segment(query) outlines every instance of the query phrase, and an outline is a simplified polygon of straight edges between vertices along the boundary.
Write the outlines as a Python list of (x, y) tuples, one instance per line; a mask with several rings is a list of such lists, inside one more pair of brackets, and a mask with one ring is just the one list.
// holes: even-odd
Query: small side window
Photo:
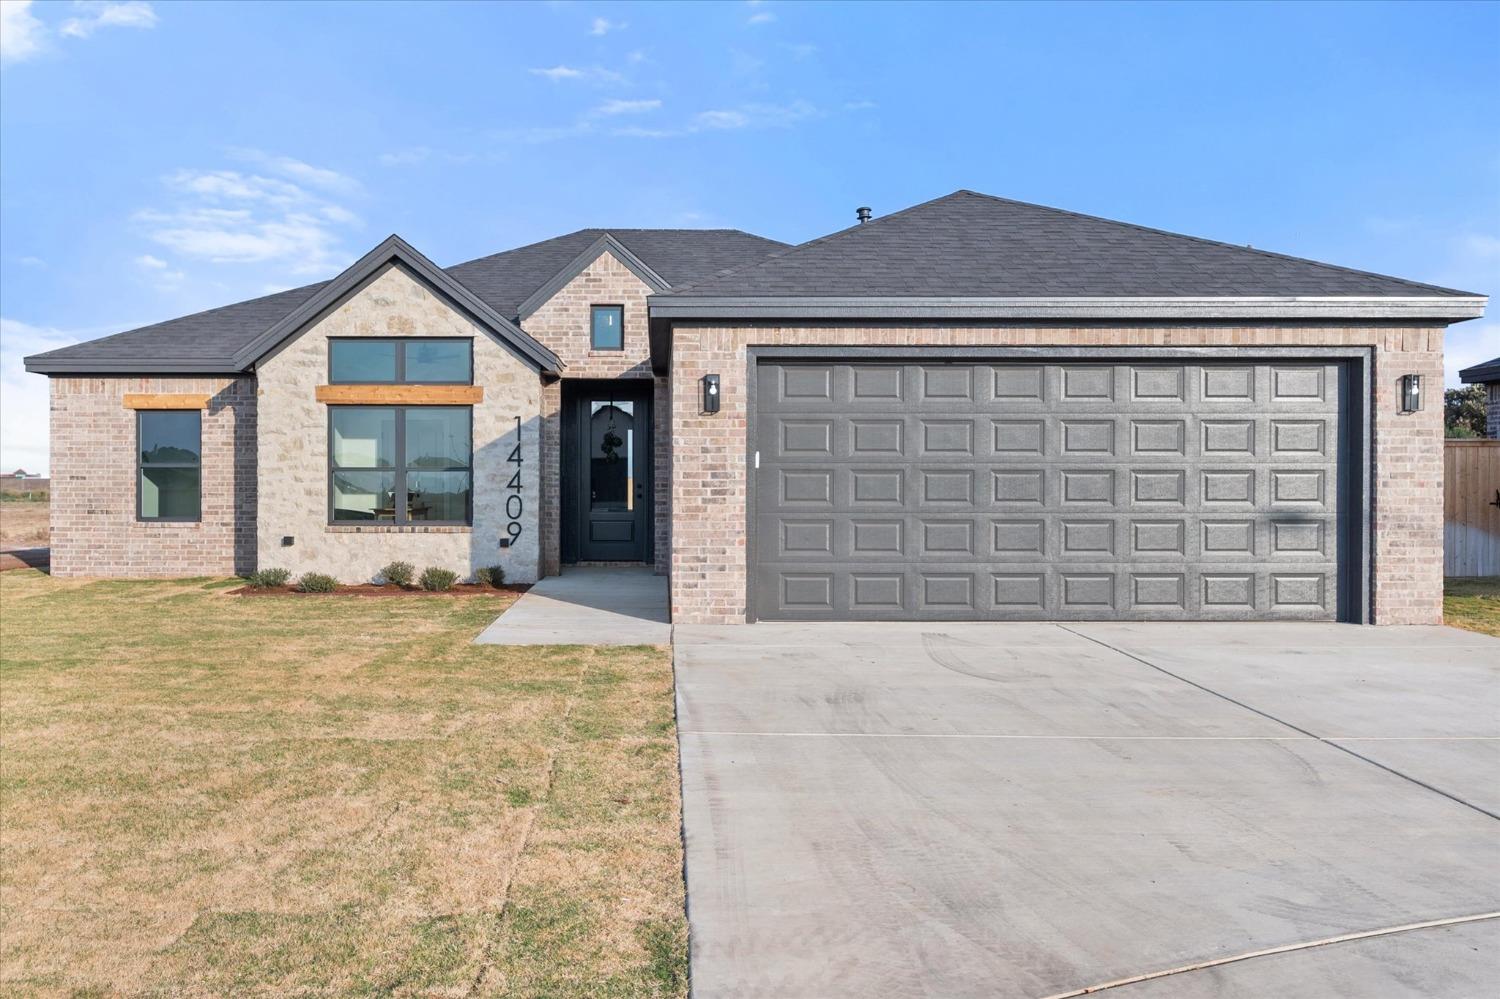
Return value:
[(201, 503), (201, 412), (194, 410), (140, 411), (138, 417), (137, 477), (138, 481), (138, 515), (141, 520), (168, 521), (196, 521), (200, 519)]
[(623, 307), (615, 305), (594, 305), (591, 311), (591, 340), (592, 350), (623, 350)]

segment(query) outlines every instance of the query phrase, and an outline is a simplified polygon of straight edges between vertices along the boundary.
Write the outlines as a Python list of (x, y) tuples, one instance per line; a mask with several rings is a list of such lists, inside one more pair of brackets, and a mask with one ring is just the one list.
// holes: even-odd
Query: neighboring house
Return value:
[(1486, 394), (1486, 438), (1500, 438), (1500, 356), (1480, 364), (1459, 371), (1460, 380), (1465, 384), (1476, 384), (1484, 387)]
[(271, 565), (365, 581), (393, 558), (467, 571), (498, 563), (512, 581), (530, 581), (572, 562), (644, 562), (668, 573), (676, 622), (734, 622), (749, 619), (1332, 619), (1397, 624), (1441, 619), (1443, 407), (1403, 412), (1403, 376), (1441, 386), (1443, 328), (1483, 313), (1482, 296), (962, 191), (792, 248), (737, 231), (587, 230), (442, 270), (394, 235), (333, 280), (31, 357), (26, 368), (52, 376), (53, 572), (68, 576), (224, 573)]
[(49, 488), (49, 478), (29, 473), (22, 469), (17, 469), (13, 472), (0, 474), (0, 493), (10, 493), (23, 494), (47, 492)]

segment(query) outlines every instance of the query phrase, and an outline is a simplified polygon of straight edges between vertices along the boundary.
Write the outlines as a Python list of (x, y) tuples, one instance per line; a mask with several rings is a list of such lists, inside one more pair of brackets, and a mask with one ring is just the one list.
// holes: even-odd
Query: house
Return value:
[(1444, 327), (1483, 314), (1478, 295), (962, 191), (796, 245), (727, 230), (586, 230), (443, 269), (394, 235), (332, 280), (29, 357), (26, 369), (51, 377), (53, 572), (69, 576), (188, 575), (276, 566), (366, 581), (393, 558), (465, 571), (500, 564), (509, 580), (530, 581), (574, 562), (644, 562), (669, 575), (674, 620), (703, 623), (782, 619), (1311, 619), (1402, 624), (1440, 621), (1442, 556), (1442, 407), (1420, 405), (1420, 387), (1441, 385)]
[(49, 490), (49, 480), (46, 476), (42, 476), (27, 472), (23, 469), (18, 468), (12, 472), (0, 474), (0, 493), (43, 493)]
[(1459, 373), (1460, 380), (1465, 384), (1483, 385), (1486, 393), (1486, 438), (1500, 438), (1500, 356), (1486, 362), (1463, 369)]

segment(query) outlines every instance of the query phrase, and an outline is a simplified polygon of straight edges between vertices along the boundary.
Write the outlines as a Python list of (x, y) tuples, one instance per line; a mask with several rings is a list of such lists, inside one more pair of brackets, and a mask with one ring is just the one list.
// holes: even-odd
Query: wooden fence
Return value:
[(1479, 576), (1500, 575), (1500, 440), (1479, 439), (1445, 440), (1444, 455), (1444, 571), (1446, 576)]

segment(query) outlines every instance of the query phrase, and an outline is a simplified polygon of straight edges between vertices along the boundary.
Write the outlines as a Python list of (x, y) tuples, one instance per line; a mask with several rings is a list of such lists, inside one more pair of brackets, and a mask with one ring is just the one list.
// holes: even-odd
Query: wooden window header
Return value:
[(314, 394), (319, 403), (343, 405), (473, 405), (483, 402), (483, 387), (471, 385), (341, 384), (318, 386)]
[(123, 397), (123, 408), (134, 410), (206, 410), (210, 396), (205, 393), (126, 393)]

